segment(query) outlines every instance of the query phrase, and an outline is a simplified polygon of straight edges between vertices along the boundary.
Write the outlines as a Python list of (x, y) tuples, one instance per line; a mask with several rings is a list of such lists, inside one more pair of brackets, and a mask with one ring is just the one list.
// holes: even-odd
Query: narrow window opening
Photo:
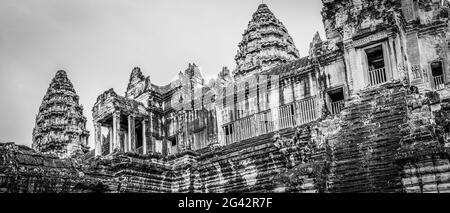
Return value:
[(170, 139), (171, 143), (172, 146), (176, 146), (177, 145), (176, 140), (177, 139)]
[(233, 131), (232, 124), (228, 125), (223, 127), (225, 135), (225, 140), (226, 144), (229, 144), (233, 142)]
[(377, 85), (383, 83), (387, 81), (387, 78), (385, 64), (382, 45), (378, 45), (378, 46), (364, 50), (367, 56), (368, 73), (369, 81), (369, 86), (372, 86)]
[(343, 90), (344, 89), (341, 88), (328, 92), (328, 96), (330, 103), (330, 113), (333, 115), (339, 114), (342, 110), (344, 106), (344, 99), (345, 99)]
[(170, 154), (176, 154), (178, 150), (177, 149), (177, 145), (176, 138), (171, 138), (173, 139), (168, 139), (170, 142), (171, 147), (169, 148), (170, 150)]
[(443, 89), (445, 86), (444, 81), (444, 77), (443, 66), (441, 61), (437, 61), (439, 62), (435, 62), (431, 63), (431, 69), (433, 81), (432, 81), (434, 90), (435, 89)]

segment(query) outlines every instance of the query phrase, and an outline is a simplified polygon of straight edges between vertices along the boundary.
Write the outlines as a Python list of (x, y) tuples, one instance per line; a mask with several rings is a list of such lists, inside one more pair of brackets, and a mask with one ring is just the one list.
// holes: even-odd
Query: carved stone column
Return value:
[(292, 95), (292, 102), (296, 102), (295, 93), (295, 77), (292, 77), (290, 83), (290, 87)]
[(112, 126), (108, 126), (109, 142), (109, 153), (111, 154), (113, 152), (114, 146), (113, 134), (113, 130)]
[(114, 112), (113, 115), (113, 149), (111, 152), (115, 151), (114, 150), (115, 149), (119, 149), (120, 151), (120, 138), (119, 134), (120, 130), (120, 112)]
[(142, 137), (143, 153), (141, 154), (147, 154), (147, 147), (146, 132), (146, 120), (145, 118), (142, 122)]
[(101, 156), (102, 154), (102, 139), (101, 128), (101, 124), (97, 122), (94, 124), (95, 138), (95, 156)]
[(134, 116), (130, 115), (128, 117), (128, 136), (129, 134), (128, 141), (128, 152), (135, 152), (135, 133), (135, 120)]
[(179, 151), (181, 152), (186, 150), (187, 146), (188, 146), (189, 134), (188, 128), (190, 127), (188, 127), (189, 121), (189, 114), (190, 113), (186, 112), (184, 114), (184, 137), (185, 135), (184, 139), (180, 145)]
[(149, 149), (150, 148), (149, 152), (154, 153), (156, 151), (154, 139), (153, 141), (153, 114), (151, 111), (149, 114), (149, 141), (150, 145)]
[(163, 139), (162, 143), (163, 141), (162, 148), (162, 154), (165, 156), (169, 155), (168, 154), (168, 152), (167, 137), (165, 125), (166, 121), (165, 122), (165, 117), (162, 117), (161, 120), (161, 130)]

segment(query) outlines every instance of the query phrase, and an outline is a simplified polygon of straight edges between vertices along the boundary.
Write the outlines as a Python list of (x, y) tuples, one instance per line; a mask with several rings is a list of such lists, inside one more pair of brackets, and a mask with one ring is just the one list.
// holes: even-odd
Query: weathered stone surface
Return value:
[(265, 4), (261, 4), (253, 15), (252, 19), (248, 25), (248, 29), (244, 32), (242, 41), (239, 44), (239, 49), (235, 58), (237, 65), (234, 75), (236, 77), (262, 71), (277, 65), (300, 58), (293, 41), (284, 25), (279, 21)]
[(405, 191), (411, 193), (429, 193), (427, 192), (439, 193), (450, 192), (450, 166), (449, 162), (450, 156), (450, 150), (447, 145), (449, 141), (449, 123), (450, 107), (449, 100), (440, 101), (439, 93), (432, 93), (421, 94), (413, 93), (409, 95), (408, 107), (409, 115), (407, 122), (401, 125), (401, 146), (396, 157), (397, 163), (403, 167), (402, 180)]
[(376, 88), (363, 91), (358, 96), (346, 103), (345, 110), (341, 111), (340, 124), (341, 130), (331, 136), (328, 142), (332, 150), (331, 165), (331, 172), (329, 178), (329, 190), (332, 192), (401, 192), (402, 189), (399, 176), (400, 168), (394, 162), (394, 156), (400, 144), (399, 142), (400, 138), (399, 127), (405, 120), (407, 116), (406, 111), (406, 92), (400, 83), (393, 83)]
[(0, 191), (8, 193), (58, 193), (81, 192), (104, 192), (108, 191), (108, 187), (99, 179), (87, 178), (82, 171), (81, 161), (73, 159), (60, 159), (54, 156), (38, 153), (29, 148), (15, 145), (11, 143), (0, 144)]
[[(83, 161), (72, 159), (61, 160), (47, 155), (38, 154), (31, 150), (11, 144), (3, 144), (0, 148), (0, 168), (2, 191), (7, 192), (302, 192), (306, 193), (329, 192), (448, 192), (450, 172), (449, 151), (444, 146), (447, 140), (441, 135), (448, 135), (448, 116), (450, 105), (446, 102), (433, 103), (442, 105), (441, 109), (431, 112), (429, 96), (413, 94), (398, 81), (375, 88), (365, 90), (351, 100), (338, 117), (329, 116), (322, 120), (292, 129), (264, 135), (227, 146), (200, 152), (190, 151), (180, 153), (175, 156), (147, 155), (128, 153), (118, 153), (100, 158), (90, 158)], [(445, 134), (435, 133), (442, 130)]]
[(86, 153), (89, 149), (87, 146), (89, 133), (86, 129), (86, 118), (83, 114), (83, 107), (79, 103), (79, 97), (76, 93), (65, 71), (61, 70), (56, 73), (44, 97), (38, 113), (36, 117), (36, 125), (33, 131), (33, 148), (43, 153), (51, 153), (61, 157), (69, 157)]

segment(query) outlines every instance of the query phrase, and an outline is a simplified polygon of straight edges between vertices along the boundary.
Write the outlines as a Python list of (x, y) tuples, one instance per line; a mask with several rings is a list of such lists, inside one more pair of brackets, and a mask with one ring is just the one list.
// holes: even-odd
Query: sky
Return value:
[[(121, 96), (125, 93), (131, 71), (135, 67), (140, 67), (145, 76), (150, 76), (152, 83), (159, 85), (166, 85), (181, 71), (185, 70), (190, 62), (198, 65), (205, 79), (216, 76), (225, 65), (232, 71), (235, 67), (235, 56), (244, 31), (261, 1), (257, 0), (64, 0), (0, 0), (0, 142), (12, 142), (23, 145), (31, 146), (33, 129), (37, 112), (51, 80), (59, 69), (66, 70), (84, 108), (84, 115), (88, 118), (87, 127), (90, 132), (89, 145), (93, 147), (92, 107), (100, 94), (112, 87)], [(322, 6), (321, 0), (264, 0), (275, 15), (287, 28), (302, 57), (308, 54), (309, 44), (317, 30), (324, 39), (324, 29), (320, 13)]]

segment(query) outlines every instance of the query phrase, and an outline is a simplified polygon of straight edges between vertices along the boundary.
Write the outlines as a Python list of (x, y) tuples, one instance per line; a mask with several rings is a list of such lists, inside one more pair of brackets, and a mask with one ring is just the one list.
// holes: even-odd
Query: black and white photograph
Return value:
[[(318, 193), (322, 194), (385, 193), (449, 193), (450, 187), (450, 0), (141, 0), (0, 0), (0, 192), (34, 194), (185, 194), (173, 204), (179, 208), (210, 208), (214, 205), (253, 208), (269, 208), (277, 203), (276, 194)], [(190, 199), (195, 194), (236, 194), (246, 196), (215, 201)]]

